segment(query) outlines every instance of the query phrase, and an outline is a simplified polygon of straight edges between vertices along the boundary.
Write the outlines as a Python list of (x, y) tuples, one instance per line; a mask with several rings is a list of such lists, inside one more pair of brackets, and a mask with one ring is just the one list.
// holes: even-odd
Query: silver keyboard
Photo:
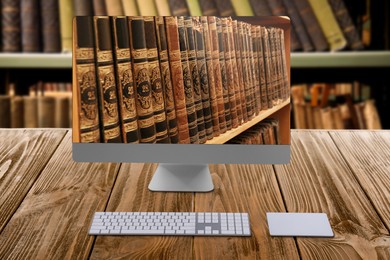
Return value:
[(93, 219), (89, 232), (90, 235), (176, 235), (199, 236), (251, 236), (249, 218), (248, 213), (225, 213), (203, 212), (96, 212)]

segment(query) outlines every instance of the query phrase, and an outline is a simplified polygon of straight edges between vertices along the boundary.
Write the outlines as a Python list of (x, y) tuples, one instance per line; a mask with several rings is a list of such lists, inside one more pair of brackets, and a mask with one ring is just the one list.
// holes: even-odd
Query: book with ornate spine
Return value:
[(214, 1), (206, 0), (199, 0), (199, 4), (202, 11), (202, 15), (205, 16), (212, 16), (219, 15), (219, 13), (216, 5)]
[(215, 3), (217, 7), (219, 14), (219, 16), (234, 16), (235, 14), (235, 12), (232, 4), (230, 1), (220, 0), (214, 0)]
[(186, 0), (187, 5), (189, 10), (189, 14), (192, 16), (201, 16), (202, 14), (202, 13), (199, 2), (198, 0)]
[(174, 16), (189, 16), (190, 14), (187, 5), (186, 1), (182, 0), (168, 0), (169, 6), (170, 6), (171, 14)]
[(94, 15), (100, 15), (105, 16), (103, 15), (108, 15), (106, 6), (105, 1), (106, 0), (93, 0), (93, 9)]
[(250, 71), (249, 56), (248, 49), (248, 45), (247, 43), (248, 41), (246, 29), (246, 23), (240, 22), (238, 22), (239, 36), (241, 43), (241, 52), (242, 66), (243, 76), (245, 95), (245, 104), (247, 117), (248, 121), (252, 116), (253, 114), (251, 98), (252, 100), (251, 91)]
[(2, 0), (1, 4), (2, 34), (2, 52), (20, 52), (21, 48), (21, 39), (20, 34), (21, 30), (20, 1), (8, 0)]
[(210, 36), (208, 22), (208, 18), (205, 16), (200, 17), (203, 31), (204, 46), (205, 52), (206, 64), (207, 68), (208, 82), (209, 93), (210, 103), (212, 121), (213, 129), (213, 133), (214, 137), (220, 135), (219, 120), (218, 110), (218, 106), (216, 90), (214, 74), (213, 62), (212, 53), (212, 49)]
[(109, 143), (122, 142), (122, 137), (120, 127), (118, 108), (117, 87), (115, 77), (115, 72), (113, 58), (113, 47), (111, 37), (107, 37), (107, 35), (111, 35), (110, 21), (108, 16), (94, 16), (94, 27), (96, 48), (95, 48), (98, 94), (98, 98), (101, 130), (102, 142)]
[(238, 125), (237, 107), (236, 103), (235, 88), (234, 76), (232, 62), (232, 48), (229, 42), (228, 22), (228, 18), (221, 18), (222, 33), (224, 53), (225, 68), (226, 82), (228, 90), (228, 98), (230, 110), (231, 118), (231, 124), (232, 128), (236, 128)]
[(290, 97), (290, 81), (289, 74), (288, 70), (291, 68), (287, 67), (285, 43), (284, 30), (280, 29), (279, 31), (280, 37), (281, 61), (283, 63), (281, 64), (283, 77), (283, 83), (284, 89), (282, 97), (284, 101)]
[(258, 43), (258, 49), (259, 69), (260, 80), (261, 100), (261, 106), (262, 110), (264, 110), (268, 109), (267, 92), (266, 72), (265, 65), (263, 47), (263, 31), (261, 26), (258, 26), (257, 28), (259, 36)]
[(139, 15), (144, 16), (157, 16), (158, 14), (158, 12), (156, 8), (155, 1), (153, 0), (137, 0), (137, 4), (139, 12)]
[(61, 40), (59, 22), (59, 7), (58, 0), (46, 0), (44, 1), (40, 1), (40, 10), (46, 10), (43, 12), (41, 12), (41, 26), (43, 50), (44, 53), (61, 52)]
[(186, 35), (187, 47), (188, 59), (189, 67), (193, 85), (193, 95), (196, 113), (197, 119), (198, 133), (199, 143), (206, 143), (206, 134), (205, 129), (203, 109), (200, 83), (199, 72), (197, 62), (195, 43), (194, 34), (193, 28), (192, 17), (184, 17), (184, 24)]
[(175, 106), (173, 89), (171, 77), (171, 73), (168, 58), (168, 50), (166, 34), (164, 19), (162, 16), (155, 17), (157, 35), (157, 39), (159, 55), (161, 75), (163, 88), (164, 97), (165, 103), (166, 115), (168, 122), (168, 132), (170, 140), (170, 143), (178, 143), (179, 141), (177, 121)]
[(268, 109), (273, 107), (273, 90), (272, 77), (271, 72), (272, 74), (271, 67), (271, 60), (270, 55), (271, 57), (269, 42), (269, 33), (267, 29), (268, 28), (262, 27), (262, 32), (263, 54), (265, 73), (266, 84), (267, 96), (267, 107)]
[(112, 27), (114, 43), (114, 53), (118, 99), (118, 103), (121, 127), (121, 131), (124, 143), (139, 143), (138, 130), (137, 115), (134, 84), (133, 76), (132, 61), (130, 51), (130, 41), (127, 18), (123, 16), (114, 16), (112, 19)]
[(216, 95), (217, 99), (218, 111), (219, 125), (220, 133), (225, 133), (227, 129), (225, 113), (224, 108), (223, 89), (221, 73), (221, 69), (219, 57), (219, 49), (218, 36), (217, 29), (216, 18), (212, 16), (208, 17), (210, 40), (212, 52), (212, 56), (214, 75)]
[(166, 34), (167, 40), (169, 60), (172, 82), (174, 96), (174, 100), (176, 113), (178, 130), (179, 138), (179, 143), (187, 144), (190, 143), (189, 131), (187, 114), (185, 97), (183, 73), (181, 61), (178, 27), (177, 18), (172, 16), (170, 17), (165, 17)]
[(168, 0), (155, 0), (155, 3), (157, 11), (159, 16), (170, 16), (171, 14), (170, 8), (168, 2)]
[(178, 27), (180, 48), (181, 61), (183, 74), (184, 84), (185, 97), (187, 113), (188, 123), (190, 137), (190, 141), (193, 145), (199, 143), (198, 127), (197, 122), (197, 117), (194, 100), (194, 90), (188, 58), (187, 47), (188, 44), (186, 38), (186, 30), (184, 26), (184, 20), (183, 16), (177, 18), (178, 23)]
[(207, 67), (205, 56), (205, 49), (203, 35), (203, 28), (199, 17), (192, 17), (194, 28), (194, 33), (196, 53), (198, 71), (199, 73), (199, 80), (201, 95), (203, 111), (204, 120), (206, 136), (207, 139), (210, 140), (213, 138), (213, 128), (211, 112), (210, 102), (208, 78)]
[[(95, 55), (94, 49), (95, 49), (94, 33), (92, 17), (84, 16), (79, 16), (74, 18), (73, 23), (73, 34), (74, 38), (73, 43), (73, 56), (75, 60), (73, 70), (74, 70), (73, 99), (78, 105), (74, 120), (76, 126), (77, 124), (77, 136), (73, 137), (81, 143), (100, 142), (100, 136), (99, 123), (100, 123), (98, 106), (96, 78)], [(76, 130), (72, 133), (76, 136)], [(26, 104), (25, 109), (28, 108)], [(34, 101), (29, 102), (33, 103)]]
[(278, 97), (279, 101), (283, 100), (284, 98), (285, 85), (284, 82), (284, 76), (282, 59), (281, 40), (281, 36), (280, 31), (283, 29), (278, 28), (274, 28), (275, 32), (275, 36), (277, 40), (276, 39), (275, 45), (277, 57), (277, 61), (278, 79)]
[(259, 66), (258, 51), (258, 39), (260, 36), (257, 30), (260, 27), (252, 25), (251, 28), (252, 39), (253, 57), (254, 70), (253, 72), (254, 76), (255, 88), (255, 94), (256, 114), (260, 113), (261, 107), (261, 97), (260, 80), (260, 76), (259, 72), (260, 72)]
[(254, 62), (253, 45), (253, 41), (251, 31), (251, 25), (247, 23), (246, 22), (245, 26), (247, 42), (247, 48), (249, 69), (250, 89), (250, 94), (251, 92), (250, 99), (252, 112), (252, 116), (255, 115), (257, 110), (255, 98), (255, 91), (256, 85), (255, 80), (254, 69), (255, 71)]
[[(21, 47), (23, 52), (40, 52), (40, 43), (39, 10), (38, 0), (23, 0), (20, 2), (21, 20), (21, 37), (22, 43)], [(70, 22), (68, 25), (70, 28), (70, 38), (71, 36), (71, 19)], [(64, 0), (61, 0), (59, 4), (64, 3)], [(70, 47), (72, 43), (70, 40)], [(69, 15), (69, 20), (71, 17)]]
[(222, 91), (224, 107), (224, 112), (226, 123), (226, 127), (229, 131), (232, 127), (231, 109), (230, 105), (229, 94), (229, 88), (228, 81), (226, 73), (225, 54), (226, 50), (224, 44), (223, 34), (222, 27), (221, 18), (216, 18), (216, 21), (218, 40), (219, 62), (221, 71)]
[(156, 30), (154, 18), (153, 16), (145, 16), (144, 21), (145, 37), (147, 50), (148, 68), (149, 75), (151, 84), (152, 96), (152, 104), (154, 112), (155, 123), (156, 129), (156, 143), (170, 143), (170, 138), (169, 140), (167, 121), (165, 107), (163, 87), (161, 76), (160, 64), (158, 57), (158, 52), (156, 36)]
[(92, 5), (92, 1), (88, 0), (73, 0), (74, 11), (74, 15), (77, 16), (93, 16), (94, 14), (93, 6)]
[(130, 45), (133, 70), (133, 77), (135, 85), (136, 97), (136, 108), (138, 117), (139, 137), (140, 143), (155, 143), (156, 139), (156, 131), (152, 98), (152, 93), (151, 84), (149, 76), (149, 70), (145, 34), (144, 21), (143, 17), (128, 17), (129, 30), (130, 34)]
[(124, 15), (124, 9), (123, 11), (122, 1), (120, 0), (105, 0), (106, 5), (107, 13), (109, 16), (119, 16)]
[(62, 52), (70, 52), (72, 49), (72, 28), (73, 6), (73, 1), (71, 0), (60, 0), (59, 3), (60, 28), (61, 42), (61, 46)]
[(269, 56), (270, 62), (270, 66), (271, 74), (270, 72), (271, 77), (272, 99), (273, 106), (277, 105), (277, 99), (278, 89), (277, 78), (278, 74), (277, 73), (277, 65), (275, 45), (275, 37), (273, 28), (267, 28), (269, 37), (269, 42), (270, 58)]
[(137, 0), (122, 0), (123, 9), (124, 13), (124, 15), (129, 16), (135, 16), (139, 15), (138, 7), (136, 1)]

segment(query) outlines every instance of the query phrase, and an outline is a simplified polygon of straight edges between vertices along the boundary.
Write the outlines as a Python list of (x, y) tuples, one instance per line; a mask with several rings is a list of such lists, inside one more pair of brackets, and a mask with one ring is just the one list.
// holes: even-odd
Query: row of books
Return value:
[(370, 96), (370, 90), (368, 85), (355, 83), (353, 84), (347, 83), (341, 84), (314, 84), (296, 85), (292, 86), (291, 91), (293, 106), (293, 111), (295, 128), (300, 129), (382, 129), (381, 122), (374, 100)]
[(74, 111), (78, 116), (73, 135), (81, 142), (203, 143), (250, 120), (263, 110), (268, 109), (289, 98), (289, 79), (286, 58), (284, 31), (279, 28), (258, 26), (229, 18), (205, 17), (101, 17), (76, 17), (74, 24), (75, 28), (74, 79), (74, 92), (77, 96), (78, 106)]

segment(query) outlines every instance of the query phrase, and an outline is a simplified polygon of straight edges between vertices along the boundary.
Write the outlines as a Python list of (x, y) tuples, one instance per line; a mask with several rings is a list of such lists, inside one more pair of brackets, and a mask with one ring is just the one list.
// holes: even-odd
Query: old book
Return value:
[(296, 8), (299, 12), (301, 18), (305, 26), (307, 32), (314, 46), (316, 51), (324, 51), (329, 49), (329, 46), (320, 26), (311, 6), (310, 5), (308, 1), (309, 0), (293, 0), (295, 4)]
[(198, 67), (197, 62), (195, 43), (193, 26), (192, 17), (184, 17), (184, 24), (186, 35), (187, 49), (189, 68), (190, 73), (192, 81), (193, 89), (193, 95), (196, 113), (197, 120), (198, 132), (199, 143), (206, 143), (206, 134), (204, 120), (203, 108), (202, 101), (200, 80)]
[(229, 97), (229, 86), (228, 84), (226, 72), (225, 55), (226, 50), (225, 49), (223, 35), (221, 20), (221, 18), (216, 18), (217, 32), (218, 40), (219, 62), (220, 67), (221, 71), (222, 93), (224, 106), (224, 114), (226, 122), (226, 127), (229, 131), (232, 127), (231, 109)]
[(155, 3), (157, 11), (159, 16), (170, 16), (171, 14), (170, 8), (168, 2), (168, 0), (155, 0)]
[(280, 29), (279, 31), (280, 37), (280, 44), (281, 64), (283, 83), (283, 92), (282, 96), (283, 100), (287, 100), (290, 96), (290, 80), (289, 73), (290, 67), (287, 66), (287, 61), (285, 41), (284, 30)]
[(263, 31), (260, 25), (256, 29), (256, 30), (259, 36), (258, 37), (258, 59), (259, 69), (260, 87), (260, 91), (261, 95), (260, 99), (261, 103), (261, 109), (264, 110), (268, 109), (267, 94), (267, 87), (265, 69), (265, 65), (263, 53)]
[(331, 108), (332, 118), (334, 122), (334, 129), (344, 129), (344, 123), (341, 115), (341, 111), (339, 106), (333, 108)]
[(261, 107), (261, 93), (260, 74), (259, 61), (258, 57), (259, 49), (258, 45), (260, 38), (260, 27), (258, 26), (253, 26), (252, 24), (251, 29), (252, 38), (253, 60), (254, 68), (253, 73), (254, 77), (255, 89), (255, 94), (256, 114), (260, 113)]
[(363, 118), (365, 122), (366, 129), (373, 130), (382, 129), (382, 126), (380, 118), (374, 100), (370, 99), (371, 100), (366, 100), (364, 103), (363, 114)]
[(266, 28), (262, 27), (262, 31), (263, 39), (262, 37), (263, 45), (263, 57), (264, 61), (265, 77), (266, 81), (267, 97), (267, 107), (272, 109), (273, 105), (273, 90), (274, 92), (273, 85), (272, 67), (271, 60), (271, 56), (269, 40), (269, 32)]
[(46, 0), (44, 1), (40, 1), (40, 9), (45, 11), (41, 13), (41, 28), (42, 36), (43, 52), (47, 53), (60, 52), (61, 50), (61, 40), (59, 22), (59, 7), (58, 0)]
[[(294, 124), (296, 129), (305, 129), (307, 125), (305, 113), (304, 89), (304, 86), (300, 85), (296, 85), (291, 88), (291, 93), (293, 105), (294, 120)], [(314, 115), (315, 118), (318, 115)], [(320, 116), (319, 113), (318, 116)], [(320, 118), (322, 117), (317, 117)]]
[(109, 16), (117, 16), (124, 15), (124, 10), (122, 5), (122, 1), (120, 0), (105, 0), (106, 5), (107, 13)]
[[(74, 125), (78, 127), (73, 132), (77, 141), (84, 143), (100, 142), (99, 118), (97, 94), (95, 59), (95, 55), (94, 50), (95, 46), (93, 26), (93, 22), (91, 17), (79, 16), (73, 19), (73, 28), (74, 44), (73, 48), (74, 66), (74, 72), (73, 97), (78, 106), (74, 108), (74, 115), (78, 115), (74, 119)], [(35, 101), (25, 99), (25, 110), (26, 112), (27, 102), (32, 103)]]
[(218, 35), (217, 31), (216, 18), (212, 16), (208, 17), (210, 39), (212, 51), (212, 56), (214, 75), (215, 87), (217, 100), (218, 110), (219, 125), (220, 133), (225, 133), (227, 129), (226, 124), (226, 120), (224, 108), (223, 89), (221, 73), (221, 68), (219, 58), (219, 52)]
[(144, 16), (157, 16), (158, 14), (158, 12), (156, 8), (155, 1), (153, 0), (137, 0), (137, 4), (139, 12), (139, 15)]
[(351, 112), (349, 107), (348, 104), (344, 103), (339, 105), (340, 113), (343, 124), (343, 129), (352, 129), (354, 128), (352, 120)]
[(252, 42), (251, 25), (247, 23), (245, 23), (245, 33), (247, 48), (247, 52), (248, 72), (249, 80), (250, 100), (251, 112), (247, 115), (251, 117), (255, 115), (256, 111), (255, 94), (255, 88), (254, 69), (253, 49)]
[(251, 73), (252, 73), (251, 65), (251, 54), (249, 46), (250, 46), (249, 39), (249, 33), (247, 23), (242, 23), (242, 42), (243, 50), (244, 70), (245, 74), (244, 81), (245, 86), (246, 102), (248, 120), (252, 119), (253, 115), (254, 115), (253, 98), (253, 85)]
[(171, 14), (174, 16), (189, 16), (190, 14), (187, 5), (186, 1), (182, 0), (168, 0), (169, 6), (170, 6)]
[[(108, 15), (107, 8), (106, 9), (106, 4), (105, 0), (92, 0), (93, 4), (93, 11), (95, 16), (101, 16)], [(130, 1), (125, 1), (128, 2)]]
[(187, 45), (186, 36), (186, 31), (184, 25), (184, 17), (177, 17), (178, 26), (180, 49), (181, 61), (183, 73), (184, 85), (185, 97), (187, 113), (190, 138), (190, 142), (194, 144), (199, 143), (199, 139), (197, 121), (197, 117), (194, 100), (194, 91), (193, 84), (191, 76), (191, 73), (188, 61)]
[(173, 89), (170, 69), (168, 57), (168, 50), (166, 34), (164, 19), (162, 16), (155, 17), (157, 35), (157, 39), (159, 55), (161, 74), (162, 82), (165, 104), (166, 115), (168, 122), (168, 132), (170, 140), (170, 143), (178, 143), (179, 141), (177, 121), (175, 106)]
[(0, 128), (10, 128), (11, 126), (11, 97), (8, 95), (1, 95), (0, 98)]
[(363, 44), (361, 40), (358, 32), (344, 3), (344, 1), (340, 0), (328, 0), (329, 5), (330, 5), (339, 25), (341, 28), (347, 40), (348, 44), (349, 47), (353, 50), (360, 50), (364, 48)]
[(37, 97), (35, 96), (23, 96), (23, 115), (24, 113), (23, 122), (23, 127), (26, 128), (36, 128), (38, 127), (38, 123), (37, 104)]
[(70, 107), (69, 98), (66, 96), (56, 96), (55, 99), (54, 119), (54, 127), (59, 128), (66, 128), (70, 127), (69, 124), (69, 105)]
[(271, 64), (272, 72), (271, 74), (273, 78), (272, 83), (273, 81), (273, 104), (274, 106), (278, 104), (278, 99), (280, 91), (279, 88), (279, 81), (278, 64), (277, 51), (278, 53), (277, 47), (276, 49), (277, 43), (276, 45), (277, 39), (275, 31), (276, 28), (269, 28), (270, 44), (271, 60)]
[(305, 128), (312, 129), (316, 128), (315, 127), (315, 125), (313, 113), (313, 108), (310, 103), (305, 103), (304, 106), (306, 120), (306, 124)]
[(181, 61), (178, 28), (177, 17), (165, 17), (166, 33), (167, 39), (169, 60), (172, 82), (174, 96), (174, 100), (177, 120), (178, 123), (179, 143), (183, 143), (186, 144), (190, 143), (189, 131), (185, 97), (184, 86), (183, 71)]
[[(38, 0), (23, 0), (20, 2), (21, 14), (21, 29), (22, 51), (25, 52), (40, 52), (40, 33), (39, 20), (40, 20), (39, 13), (39, 4)], [(69, 25), (71, 33), (71, 21)]]
[(323, 129), (335, 129), (335, 123), (332, 114), (332, 109), (329, 107), (324, 108), (320, 109), (320, 112)]
[(242, 87), (243, 87), (245, 95), (245, 100), (243, 104), (244, 104), (245, 108), (245, 116), (246, 120), (250, 120), (253, 113), (251, 105), (251, 97), (250, 86), (251, 86), (249, 77), (249, 73), (248, 54), (246, 41), (247, 39), (245, 36), (245, 27), (244, 23), (240, 22), (238, 22), (238, 32), (241, 50), (240, 49), (241, 54), (241, 58), (243, 83)]
[(215, 3), (217, 7), (219, 14), (219, 16), (234, 16), (235, 14), (235, 12), (232, 4), (230, 1), (220, 0), (214, 0)]
[(20, 5), (20, 1), (8, 0), (2, 0), (1, 4), (2, 34), (2, 52), (21, 52), (21, 26)]
[(111, 34), (110, 20), (108, 16), (94, 16), (95, 49), (96, 61), (98, 100), (100, 116), (100, 122), (102, 141), (106, 143), (118, 143), (122, 142), (122, 137), (120, 129), (119, 115), (118, 108), (117, 87), (115, 79), (115, 72), (113, 58), (113, 45), (110, 37), (106, 37)]
[(154, 112), (155, 123), (156, 129), (156, 143), (170, 143), (170, 139), (168, 134), (168, 130), (166, 114), (165, 107), (163, 87), (161, 76), (160, 63), (159, 63), (157, 42), (156, 37), (156, 29), (155, 24), (154, 17), (148, 16), (144, 18), (145, 37), (147, 50), (148, 66), (148, 70), (151, 84), (152, 94), (152, 104)]
[(72, 50), (72, 28), (73, 6), (73, 1), (71, 0), (60, 0), (59, 3), (60, 28), (61, 42), (61, 48), (62, 52), (71, 52)]
[(205, 46), (203, 36), (203, 28), (199, 17), (193, 17), (194, 33), (196, 53), (197, 64), (199, 75), (199, 80), (203, 111), (204, 120), (206, 136), (207, 139), (210, 140), (213, 138), (213, 125), (212, 120), (210, 100), (209, 89), (209, 83), (207, 67), (205, 56)]
[(214, 1), (206, 0), (199, 0), (199, 3), (202, 13), (203, 16), (212, 16), (219, 15), (219, 13), (216, 5)]
[(37, 103), (38, 124), (39, 129), (40, 128), (51, 128), (55, 126), (55, 97), (51, 96), (38, 96)]
[(323, 129), (322, 119), (321, 116), (321, 111), (320, 113), (321, 109), (318, 107), (313, 107), (312, 109), (314, 125), (314, 129)]
[(126, 17), (120, 16), (112, 17), (112, 27), (114, 43), (114, 52), (115, 64), (119, 111), (120, 119), (121, 131), (124, 143), (139, 143), (136, 102), (136, 98), (133, 75), (132, 60), (130, 52), (130, 39), (127, 20)]
[(231, 0), (234, 10), (237, 16), (253, 16), (254, 14), (251, 5), (250, 6), (249, 0)]
[(90, 16), (94, 15), (94, 9), (93, 11), (92, 1), (88, 0), (73, 0), (74, 11), (74, 15), (77, 16)]
[(144, 21), (142, 17), (129, 17), (128, 19), (130, 35), (130, 41), (131, 55), (133, 67), (133, 77), (135, 85), (136, 97), (136, 108), (138, 117), (139, 137), (139, 141), (142, 143), (155, 143), (156, 139), (156, 128), (155, 126), (151, 84), (148, 72), (149, 68), (147, 60), (147, 50), (146, 45)]
[(213, 135), (216, 136), (220, 135), (219, 119), (218, 108), (218, 104), (216, 90), (214, 74), (213, 62), (212, 51), (212, 46), (208, 23), (208, 19), (205, 15), (200, 18), (202, 24), (205, 54), (207, 69), (210, 104), (212, 120), (213, 128)]
[(316, 16), (322, 30), (327, 40), (331, 50), (334, 51), (340, 50), (346, 48), (347, 42), (340, 28), (331, 8), (327, 0), (308, 0)]
[(11, 128), (23, 128), (24, 126), (24, 114), (23, 101), (23, 97), (21, 96), (12, 96), (11, 99)]

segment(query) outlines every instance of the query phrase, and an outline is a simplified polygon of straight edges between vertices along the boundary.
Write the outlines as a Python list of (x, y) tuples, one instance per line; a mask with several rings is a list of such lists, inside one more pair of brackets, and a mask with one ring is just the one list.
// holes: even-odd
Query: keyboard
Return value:
[(249, 218), (248, 213), (229, 213), (195, 212), (95, 212), (89, 232), (90, 235), (168, 235), (201, 236), (251, 236)]

